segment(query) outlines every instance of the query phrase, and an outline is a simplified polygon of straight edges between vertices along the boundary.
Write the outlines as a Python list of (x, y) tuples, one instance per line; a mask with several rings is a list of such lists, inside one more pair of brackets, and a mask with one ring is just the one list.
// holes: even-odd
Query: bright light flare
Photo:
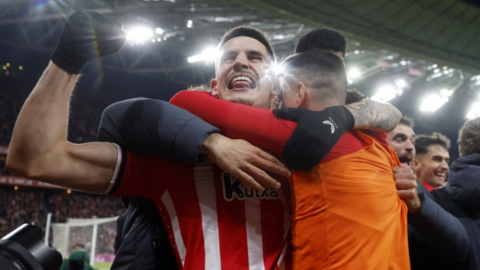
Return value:
[(218, 56), (218, 50), (214, 47), (207, 47), (202, 53), (188, 57), (187, 60), (190, 63), (198, 62), (200, 61), (211, 62), (215, 62), (215, 61)]
[(193, 26), (193, 21), (192, 20), (188, 20), (187, 24), (187, 28), (192, 28)]
[(403, 94), (403, 90), (397, 88), (392, 85), (388, 84), (390, 85), (385, 85), (379, 88), (375, 95), (373, 97), (372, 95), (372, 100), (383, 102), (387, 102), (402, 94)]
[(425, 97), (422, 101), (422, 102), (420, 106), (420, 110), (424, 112), (429, 112), (433, 113), (434, 112), (444, 105), (449, 99), (448, 97), (437, 95), (439, 94), (430, 94)]
[(475, 118), (480, 117), (480, 101), (476, 101), (478, 102), (473, 103), (471, 107), (466, 116), (466, 118), (470, 120)]
[(348, 69), (348, 75), (350, 79), (354, 80), (358, 78), (362, 75), (360, 70), (357, 68), (353, 68), (355, 67)]
[(402, 79), (397, 79), (399, 80), (395, 80), (395, 83), (396, 87), (401, 88), (399, 89), (403, 89), (407, 87), (407, 85), (406, 81)]
[(440, 95), (443, 97), (450, 97), (453, 93), (455, 91), (447, 89), (443, 89), (441, 90), (440, 91)]
[(159, 35), (163, 34), (164, 32), (164, 30), (162, 28), (158, 27), (155, 29), (155, 33)]
[(142, 43), (150, 39), (151, 39), (154, 34), (154, 32), (150, 29), (146, 27), (137, 27), (126, 30), (126, 36), (127, 40), (132, 41), (136, 43)]
[(269, 71), (276, 77), (283, 76), (283, 75), (285, 72), (285, 67), (282, 65), (276, 62), (269, 66)]

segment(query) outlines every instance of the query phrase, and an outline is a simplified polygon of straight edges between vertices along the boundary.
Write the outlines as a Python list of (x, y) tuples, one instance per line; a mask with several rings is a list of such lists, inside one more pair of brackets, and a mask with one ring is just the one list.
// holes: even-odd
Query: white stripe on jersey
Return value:
[(285, 270), (286, 266), (285, 265), (285, 258), (288, 246), (287, 238), (289, 233), (290, 233), (290, 224), (291, 220), (290, 218), (291, 214), (290, 211), (290, 207), (287, 207), (284, 216), (284, 237), (285, 243), (280, 256), (277, 262), (278, 268), (278, 270)]
[(175, 208), (174, 207), (173, 202), (168, 191), (165, 191), (161, 198), (162, 201), (165, 206), (166, 209), (170, 218), (172, 224), (171, 224), (174, 234), (174, 238), (179, 256), (181, 260), (183, 267), (185, 260), (186, 250), (181, 233), (178, 219)]
[(196, 188), (198, 198), (202, 217), (202, 227), (204, 240), (205, 258), (205, 269), (221, 269), (220, 242), (219, 238), (218, 221), (216, 202), (216, 196), (215, 191), (214, 178), (211, 166), (200, 166), (195, 166), (195, 173), (194, 171)]
[(247, 239), (248, 252), (249, 270), (264, 270), (265, 268), (263, 257), (263, 243), (262, 234), (261, 213), (260, 200), (246, 200), (245, 203), (246, 225)]
[(285, 265), (285, 258), (288, 246), (288, 244), (285, 240), (285, 244), (283, 248), (280, 256), (277, 262), (278, 270), (285, 270), (286, 266)]

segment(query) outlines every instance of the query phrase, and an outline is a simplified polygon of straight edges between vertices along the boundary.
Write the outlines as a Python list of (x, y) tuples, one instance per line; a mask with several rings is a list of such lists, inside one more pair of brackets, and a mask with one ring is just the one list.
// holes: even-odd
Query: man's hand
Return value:
[(393, 169), (394, 173), (394, 177), (399, 196), (406, 204), (409, 210), (412, 214), (416, 214), (421, 208), (421, 201), (417, 191), (417, 185), (415, 176), (410, 168), (400, 167), (394, 167)]
[(56, 65), (72, 74), (79, 74), (86, 64), (90, 61), (98, 57), (117, 52), (122, 46), (126, 39), (125, 34), (122, 30), (122, 24), (99, 14), (94, 12), (75, 12), (70, 17), (66, 23), (59, 42), (51, 58)]
[(232, 140), (220, 134), (215, 134), (210, 135), (204, 142), (201, 152), (205, 154), (217, 165), (222, 169), (233, 176), (243, 180), (244, 182), (258, 190), (263, 191), (265, 186), (271, 188), (278, 190), (282, 185), (264, 171), (268, 171), (284, 177), (289, 177), (291, 173), (286, 166), (277, 159), (271, 155), (243, 140)]
[(301, 108), (277, 109), (273, 111), (275, 117), (296, 122), (298, 123), (297, 127), (294, 131), (289, 139), (286, 143), (282, 154), (287, 166), (295, 170), (307, 172), (317, 165), (329, 152), (338, 141), (345, 131), (351, 129), (354, 125), (354, 119), (350, 111), (343, 106), (336, 106), (327, 108), (323, 111), (313, 111)]

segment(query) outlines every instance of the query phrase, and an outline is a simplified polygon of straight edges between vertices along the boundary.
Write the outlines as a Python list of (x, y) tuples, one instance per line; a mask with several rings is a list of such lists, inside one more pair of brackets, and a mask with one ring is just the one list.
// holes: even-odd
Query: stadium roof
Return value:
[[(292, 53), (298, 37), (314, 28), (327, 27), (335, 29), (348, 37), (347, 62), (352, 87), (356, 87), (368, 95), (381, 100), (388, 100), (417, 121), (417, 129), (456, 132), (473, 106), (480, 106), (480, 15), (480, 8), (471, 1), (449, 0), (396, 1), (382, 0), (241, 0), (219, 1), (197, 0), (136, 1), (130, 0), (57, 0), (47, 1), (18, 0), (14, 1), (0, 1), (0, 45), (13, 47), (48, 54), (53, 51), (66, 19), (75, 10), (92, 10), (115, 18), (123, 23), (127, 31), (139, 26), (150, 28), (155, 33), (143, 42), (130, 42), (117, 54), (103, 61), (103, 68), (110, 70), (131, 73), (171, 82), (179, 82), (184, 85), (206, 83), (213, 76), (213, 67), (202, 62), (189, 63), (188, 58), (198, 54), (206, 47), (215, 46), (224, 32), (234, 26), (245, 24), (257, 27), (268, 32), (276, 52), (280, 59)], [(431, 105), (446, 103), (437, 109)], [(9, 57), (0, 55), (0, 61)]]

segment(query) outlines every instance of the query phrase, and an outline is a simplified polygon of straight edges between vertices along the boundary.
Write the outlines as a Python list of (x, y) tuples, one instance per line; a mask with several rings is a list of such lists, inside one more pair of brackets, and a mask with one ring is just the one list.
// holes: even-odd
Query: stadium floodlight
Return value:
[(144, 27), (133, 27), (135, 28), (127, 29), (126, 32), (126, 36), (127, 40), (128, 40), (135, 43), (142, 43), (152, 38), (152, 37), (154, 33), (150, 28)]
[(480, 117), (480, 101), (476, 101), (478, 102), (474, 102), (471, 107), (466, 116), (466, 118), (470, 120), (475, 118)]
[(402, 79), (397, 79), (399, 80), (395, 80), (395, 84), (397, 88), (403, 89), (407, 87), (407, 85), (406, 81)]
[(199, 62), (197, 61), (213, 62), (215, 61), (217, 56), (218, 56), (218, 51), (216, 48), (212, 46), (205, 49), (202, 53), (188, 57), (187, 60), (190, 63)]
[(192, 20), (188, 20), (187, 24), (187, 28), (192, 28), (193, 26), (193, 21)]
[(440, 95), (443, 97), (450, 97), (453, 93), (455, 91), (447, 89), (443, 89), (441, 90), (440, 91)]
[(374, 96), (372, 96), (372, 100), (383, 102), (387, 102), (402, 94), (403, 94), (403, 90), (395, 87), (393, 85), (389, 84), (380, 87)]
[(429, 112), (433, 113), (441, 107), (447, 102), (448, 102), (449, 98), (444, 96), (440, 96), (439, 94), (428, 94), (422, 101), (422, 102), (420, 106), (420, 110), (424, 112)]
[(358, 78), (362, 75), (360, 70), (357, 68), (353, 67), (348, 70), (348, 77), (353, 80), (357, 79)]

